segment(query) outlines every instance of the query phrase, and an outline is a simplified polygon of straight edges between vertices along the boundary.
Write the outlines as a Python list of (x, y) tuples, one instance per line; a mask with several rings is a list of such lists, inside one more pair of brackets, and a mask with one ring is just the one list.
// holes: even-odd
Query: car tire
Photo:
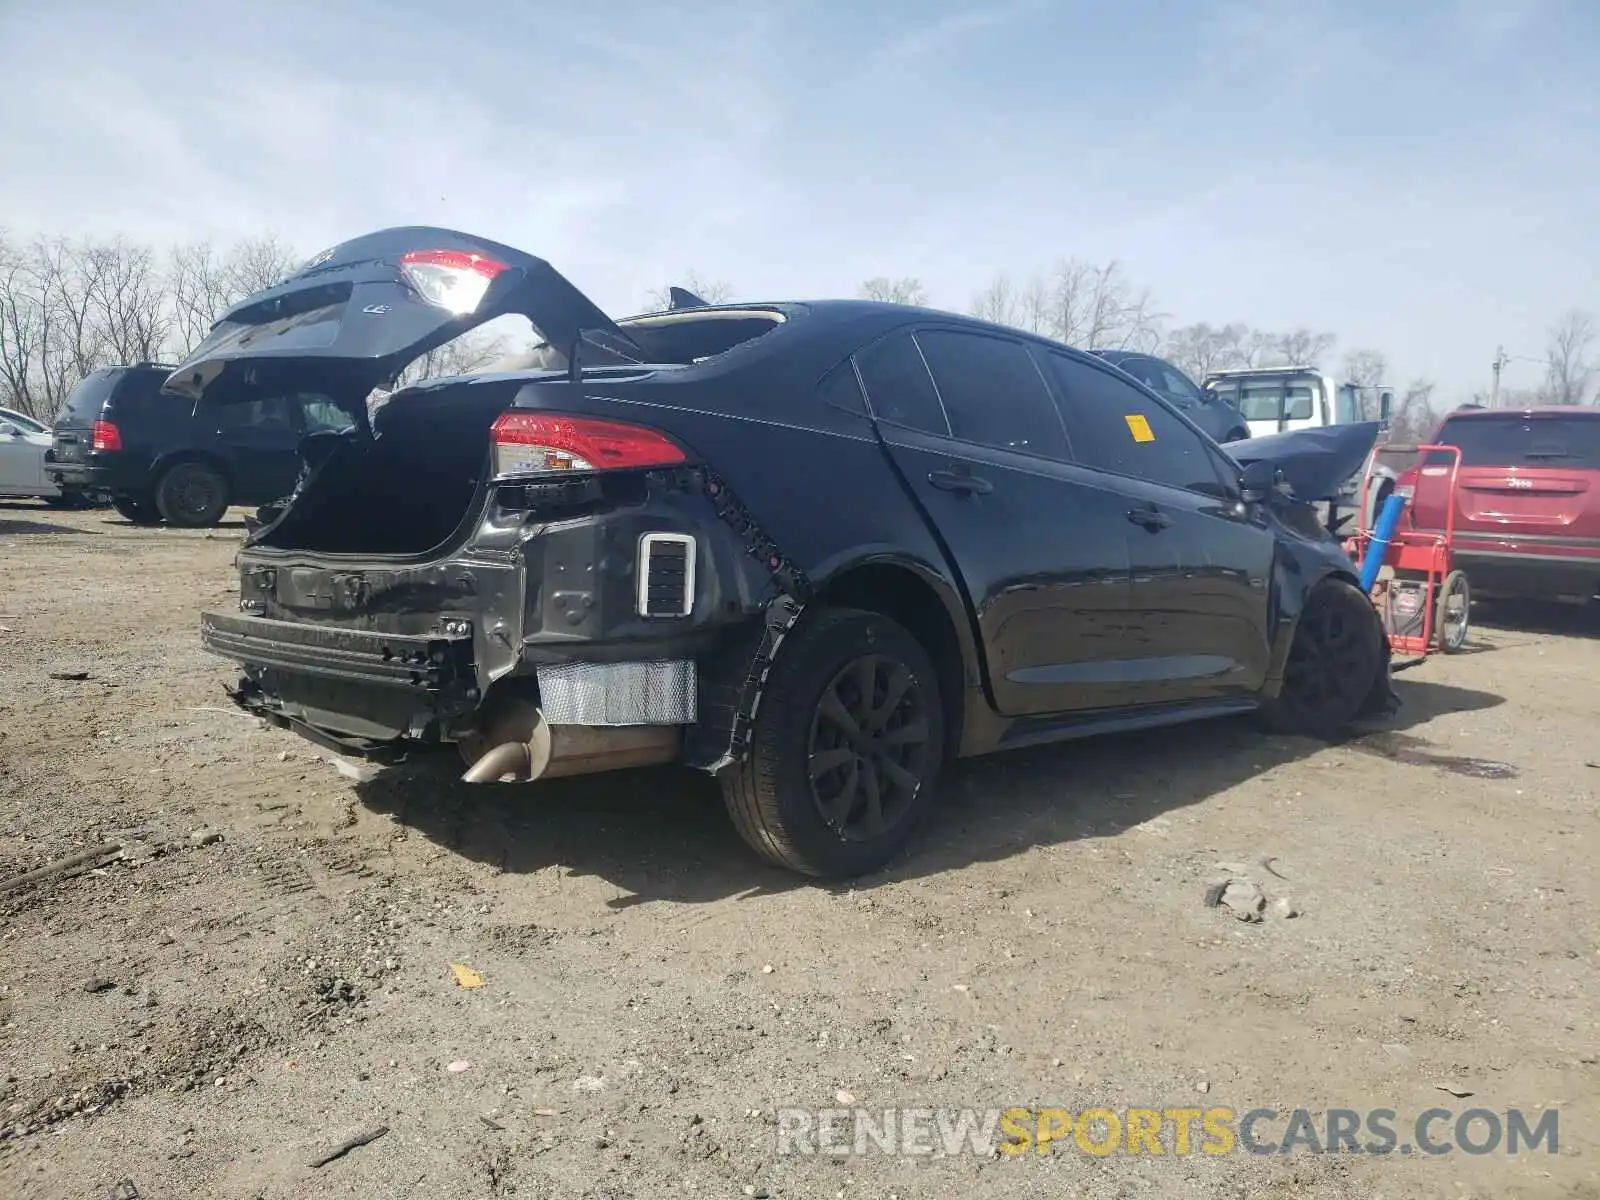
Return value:
[[(1470, 632), (1470, 612), (1471, 600), (1470, 585), (1466, 574), (1460, 570), (1452, 570), (1445, 578), (1439, 588), (1435, 618), (1435, 627), (1438, 649), (1443, 653), (1459, 653), (1464, 649)], [(1459, 622), (1451, 624), (1452, 599), (1458, 599)]]
[(1384, 666), (1384, 631), (1369, 598), (1343, 579), (1327, 579), (1312, 589), (1297, 623), (1279, 694), (1264, 702), (1259, 713), (1267, 727), (1277, 733), (1331, 739), (1337, 737), (1363, 709)]
[(120, 495), (112, 497), (111, 508), (133, 525), (155, 525), (161, 523), (162, 515), (152, 500), (144, 498)]
[(945, 756), (943, 711), (936, 668), (929, 654), (905, 628), (882, 614), (836, 607), (810, 614), (788, 635), (767, 682), (745, 761), (726, 771), (721, 780), (727, 810), (744, 841), (771, 862), (798, 873), (821, 878), (852, 878), (880, 869), (902, 852), (933, 807), (936, 782)]
[(206, 463), (194, 461), (176, 463), (162, 475), (155, 492), (155, 503), (166, 523), (177, 527), (194, 528), (216, 526), (228, 507), (228, 490), (226, 481), (218, 470)]

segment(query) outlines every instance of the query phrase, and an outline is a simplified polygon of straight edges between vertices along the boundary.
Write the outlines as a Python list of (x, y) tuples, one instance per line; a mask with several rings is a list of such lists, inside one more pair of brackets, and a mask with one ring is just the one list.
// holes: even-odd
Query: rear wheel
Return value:
[(932, 807), (936, 781), (944, 756), (944, 724), (936, 670), (928, 653), (904, 627), (879, 614), (844, 608), (823, 610), (801, 623), (787, 638), (771, 674), (754, 729), (748, 758), (722, 778), (724, 797), (731, 818), (745, 841), (772, 862), (805, 875), (838, 878), (853, 877), (881, 868), (903, 850)]
[(1470, 614), (1470, 587), (1466, 574), (1459, 570), (1453, 570), (1445, 578), (1439, 590), (1435, 620), (1436, 635), (1439, 651), (1446, 653), (1456, 653), (1464, 648), (1469, 634)]
[(216, 469), (203, 462), (183, 462), (175, 465), (165, 472), (157, 486), (155, 500), (161, 514), (169, 524), (182, 527), (207, 527), (216, 525), (226, 510), (228, 501), (226, 481)]
[(1262, 720), (1277, 733), (1333, 738), (1361, 712), (1383, 667), (1384, 632), (1371, 601), (1352, 585), (1336, 578), (1323, 581), (1310, 594), (1296, 628), (1280, 693), (1261, 707)]
[(119, 495), (112, 498), (111, 507), (126, 520), (135, 525), (150, 525), (159, 524), (162, 518), (153, 501), (147, 498)]

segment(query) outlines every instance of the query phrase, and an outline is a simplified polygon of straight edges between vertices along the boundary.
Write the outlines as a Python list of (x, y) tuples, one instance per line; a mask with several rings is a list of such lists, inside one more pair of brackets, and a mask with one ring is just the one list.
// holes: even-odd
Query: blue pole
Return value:
[(1360, 586), (1363, 592), (1370, 592), (1376, 581), (1406, 502), (1406, 496), (1391, 493), (1380, 513), (1361, 566)]

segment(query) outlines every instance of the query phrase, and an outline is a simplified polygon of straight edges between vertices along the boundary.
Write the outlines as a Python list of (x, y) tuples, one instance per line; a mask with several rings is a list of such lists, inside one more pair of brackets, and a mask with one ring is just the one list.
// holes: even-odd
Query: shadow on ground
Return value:
[[(0, 516), (0, 537), (11, 535), (46, 535), (69, 534), (73, 535), (91, 532), (76, 527), (31, 519)], [(44, 512), (49, 510), (42, 509), (34, 511)]]
[[(806, 880), (762, 863), (738, 838), (724, 812), (717, 783), (700, 773), (674, 769), (637, 770), (524, 785), (468, 785), (459, 782), (459, 760), (440, 754), (392, 768), (357, 788), (363, 802), (451, 851), (517, 874), (558, 864), (573, 874), (599, 876), (628, 893), (614, 908), (655, 900), (696, 903), (807, 886)], [(1168, 812), (1194, 805), (1270, 768), (1309, 756), (1325, 747), (1314, 740), (1265, 736), (1248, 720), (1230, 719), (999, 754), (955, 764), (944, 777), (941, 809), (911, 852), (886, 872), (855, 882), (859, 889), (1009, 857), (1030, 847), (1112, 836)], [(1409, 754), (1426, 754), (1426, 741), (1404, 733), (1446, 713), (1489, 708), (1504, 702), (1496, 695), (1417, 680), (1399, 680), (1402, 708), (1373, 738), (1405, 738)], [(1403, 769), (1429, 769), (1412, 755)], [(1387, 742), (1374, 751), (1396, 759)]]
[(1600, 637), (1600, 600), (1585, 605), (1533, 600), (1478, 600), (1472, 605), (1472, 622), (1482, 628), (1521, 633), (1582, 637)]

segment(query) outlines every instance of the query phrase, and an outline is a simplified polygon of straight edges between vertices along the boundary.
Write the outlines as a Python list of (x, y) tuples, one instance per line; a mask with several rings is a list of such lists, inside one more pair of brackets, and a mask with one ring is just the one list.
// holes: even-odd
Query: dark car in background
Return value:
[(349, 429), (352, 419), (323, 395), (297, 393), (255, 397), (246, 404), (202, 409), (159, 395), (172, 366), (145, 362), (103, 369), (87, 376), (63, 404), (54, 421), (51, 472), (61, 488), (106, 500), (123, 516), (134, 523), (201, 527), (215, 525), (230, 505), (261, 506), (284, 497), (293, 489), (300, 470), (300, 444), (308, 434)]
[(1198, 385), (1179, 368), (1163, 359), (1146, 353), (1116, 349), (1098, 349), (1090, 352), (1116, 367), (1156, 393), (1180, 411), (1216, 441), (1222, 443), (1246, 439), (1251, 436), (1249, 425), (1238, 408)]
[[(778, 865), (810, 875), (858, 876), (895, 856), (929, 812), (941, 769), (950, 759), (1100, 733), (1252, 712), (1277, 729), (1331, 736), (1359, 713), (1390, 706), (1387, 640), (1346, 554), (1286, 498), (1294, 447), (1242, 466), (1157, 397), (1099, 359), (1044, 339), (948, 313), (857, 300), (703, 306), (614, 321), (541, 258), (453, 230), (405, 227), (362, 236), (319, 255), (295, 277), (231, 310), (168, 380), (160, 402), (218, 423), (265, 395), (323, 393), (351, 414), (350, 432), (318, 440), (294, 495), (240, 550), (238, 608), (202, 615), (203, 645), (243, 667), (233, 698), (244, 709), (340, 752), (383, 759), (454, 746), (474, 784), (677, 762), (718, 776), (732, 821), (749, 844)], [(523, 315), (546, 341), (514, 368), (416, 383), (370, 414), (366, 398), (428, 350), (511, 313)], [(1315, 459), (1342, 479), (1372, 448), (1376, 424)]]
[[(1458, 448), (1461, 454), (1456, 496), (1454, 561), (1465, 572), (1476, 596), (1588, 600), (1600, 593), (1600, 407), (1563, 406), (1520, 410), (1469, 408), (1450, 413), (1435, 432), (1430, 442)], [(1410, 519), (1419, 529), (1438, 530), (1445, 528), (1449, 470), (1455, 456), (1445, 451), (1430, 451), (1423, 462), (1400, 475), (1396, 487), (1411, 490)]]

